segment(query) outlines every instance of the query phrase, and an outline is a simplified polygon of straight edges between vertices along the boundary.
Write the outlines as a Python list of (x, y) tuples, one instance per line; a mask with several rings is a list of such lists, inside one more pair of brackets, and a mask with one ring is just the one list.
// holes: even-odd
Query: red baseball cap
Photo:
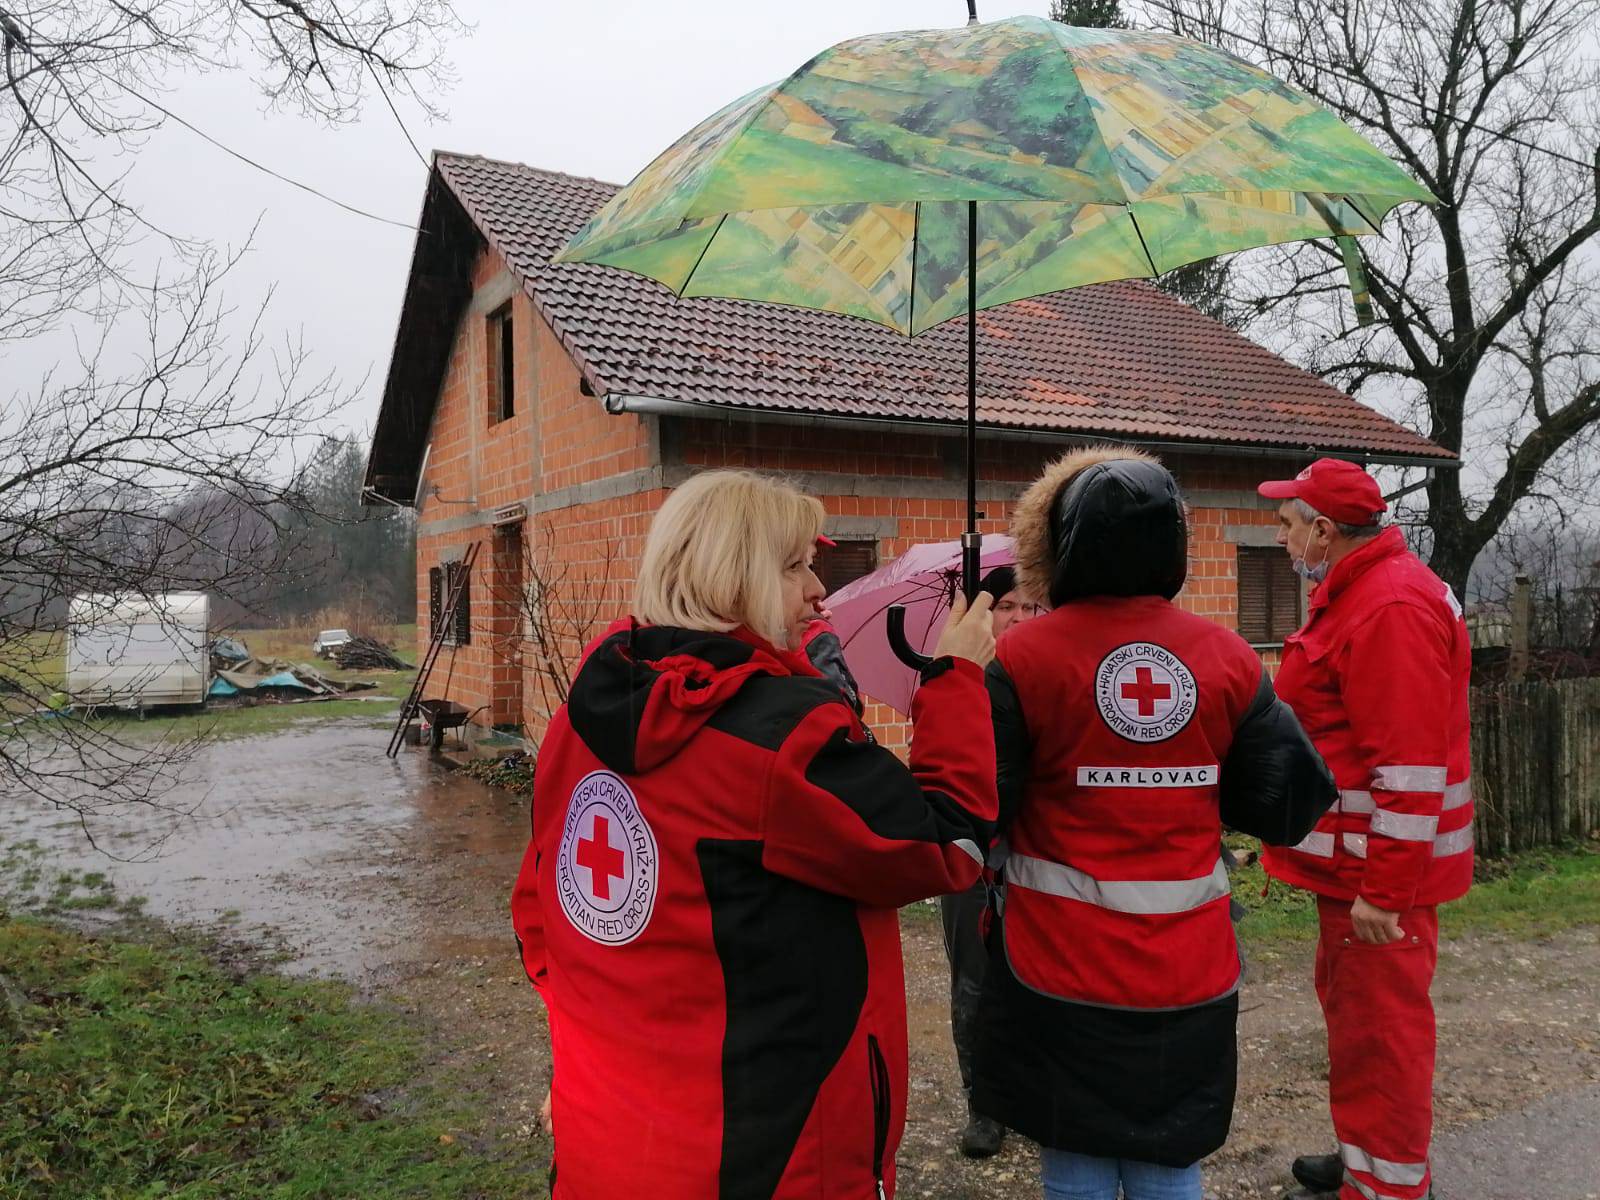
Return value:
[(1339, 523), (1358, 526), (1375, 524), (1379, 515), (1388, 509), (1377, 483), (1361, 466), (1352, 462), (1330, 458), (1321, 458), (1309, 465), (1293, 479), (1262, 482), (1257, 489), (1261, 496), (1272, 499), (1300, 499), (1325, 516)]

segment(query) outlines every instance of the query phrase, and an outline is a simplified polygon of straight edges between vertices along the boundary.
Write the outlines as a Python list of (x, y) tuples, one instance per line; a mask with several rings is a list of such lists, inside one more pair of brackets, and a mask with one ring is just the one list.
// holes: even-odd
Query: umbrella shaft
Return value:
[(977, 201), (968, 200), (968, 251), (967, 294), (968, 338), (967, 409), (967, 531), (963, 538), (963, 589), (969, 601), (975, 596), (978, 582), (977, 573), (982, 538), (977, 532), (976, 482), (977, 478), (976, 356), (977, 266)]

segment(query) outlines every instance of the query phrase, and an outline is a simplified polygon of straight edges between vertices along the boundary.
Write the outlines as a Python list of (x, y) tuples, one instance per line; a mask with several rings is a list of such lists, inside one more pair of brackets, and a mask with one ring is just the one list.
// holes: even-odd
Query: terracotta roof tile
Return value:
[[(735, 299), (678, 299), (660, 284), (613, 269), (587, 265), (550, 265), (554, 253), (617, 190), (615, 185), (500, 161), (440, 152), (436, 169), (471, 218), (514, 270), (599, 393), (639, 395), (737, 408), (954, 421), (965, 414), (965, 324), (952, 321), (913, 339), (857, 318)], [(1096, 285), (1010, 303), (979, 315), (979, 416), (985, 425), (1067, 433), (1327, 451), (1439, 461), (1452, 454), (1141, 280)]]

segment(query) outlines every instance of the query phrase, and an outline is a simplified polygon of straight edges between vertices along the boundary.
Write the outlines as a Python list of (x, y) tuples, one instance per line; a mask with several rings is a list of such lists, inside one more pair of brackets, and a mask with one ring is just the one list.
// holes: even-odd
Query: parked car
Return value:
[(322, 630), (313, 642), (312, 647), (314, 653), (319, 657), (327, 658), (335, 648), (348, 644), (353, 640), (349, 630), (342, 629), (334, 629)]

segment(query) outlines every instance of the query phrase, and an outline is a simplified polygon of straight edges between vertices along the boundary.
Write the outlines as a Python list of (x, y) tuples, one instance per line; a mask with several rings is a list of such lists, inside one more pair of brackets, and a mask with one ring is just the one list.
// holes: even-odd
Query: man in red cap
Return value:
[(1290, 480), (1262, 483), (1259, 494), (1280, 501), (1278, 537), (1298, 573), (1313, 582), (1307, 622), (1287, 640), (1275, 684), (1332, 770), (1341, 796), (1308, 837), (1290, 849), (1265, 849), (1265, 867), (1273, 877), (1317, 893), (1320, 929), (1314, 980), (1328, 1030), (1330, 1104), (1339, 1153), (1302, 1156), (1292, 1165), (1296, 1179), (1312, 1193), (1337, 1193), (1341, 1200), (1416, 1200), (1429, 1195), (1435, 1022), (1429, 989), (1437, 958), (1437, 905), (1466, 893), (1473, 873), (1468, 697), (1470, 650), (1461, 608), (1452, 591), (1409, 550), (1399, 529), (1379, 522), (1387, 507), (1375, 481), (1357, 464), (1324, 457)]

